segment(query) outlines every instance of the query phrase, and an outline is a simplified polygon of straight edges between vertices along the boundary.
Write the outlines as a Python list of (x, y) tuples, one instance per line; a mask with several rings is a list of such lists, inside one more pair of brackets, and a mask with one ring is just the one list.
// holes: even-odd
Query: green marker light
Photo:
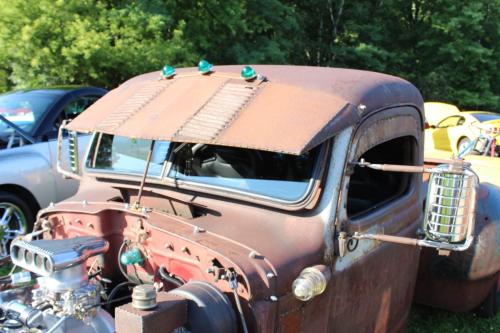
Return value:
[(204, 74), (208, 74), (212, 71), (213, 65), (211, 64), (207, 61), (203, 59), (198, 63), (198, 69), (201, 74), (206, 75)]
[(247, 81), (255, 79), (257, 77), (257, 73), (256, 72), (253, 68), (249, 66), (245, 66), (242, 70), (241, 73), (241, 77)]
[(167, 79), (172, 78), (176, 73), (176, 72), (174, 67), (169, 65), (165, 65), (162, 70), (162, 76)]

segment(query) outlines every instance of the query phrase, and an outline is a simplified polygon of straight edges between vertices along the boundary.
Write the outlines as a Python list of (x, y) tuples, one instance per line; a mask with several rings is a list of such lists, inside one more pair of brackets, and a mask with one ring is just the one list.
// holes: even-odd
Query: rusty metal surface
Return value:
[(476, 308), (484, 301), (491, 289), (497, 281), (499, 274), (498, 272), (488, 277), (475, 280), (470, 280), (450, 273), (449, 269), (454, 270), (458, 268), (452, 265), (448, 266), (443, 258), (437, 256), (436, 251), (431, 249), (423, 249), (420, 258), (418, 276), (415, 289), (414, 302), (451, 311), (458, 312), (463, 312), (470, 311)]
[[(422, 100), (418, 90), (408, 82), (398, 78), (376, 73), (344, 69), (285, 66), (254, 66), (258, 73), (266, 76), (268, 80), (249, 82), (239, 79), (240, 66), (223, 66), (215, 68), (215, 73), (208, 75), (199, 75), (192, 68), (180, 69), (174, 78), (160, 81), (158, 72), (140, 76), (126, 82), (99, 100), (69, 124), (68, 129), (80, 131), (96, 131), (130, 137), (184, 142), (205, 143), (300, 154), (323, 142), (343, 129), (356, 124), (365, 115), (380, 108), (400, 104), (421, 106)], [(227, 112), (222, 119), (214, 117), (214, 112), (223, 113), (225, 108)], [(208, 117), (214, 121), (209, 127)]]
[[(416, 147), (421, 143), (421, 97), (417, 90), (406, 81), (386, 75), (351, 70), (285, 66), (254, 66), (257, 72), (268, 77), (268, 81), (245, 82), (238, 79), (239, 66), (215, 67), (216, 73), (203, 77), (191, 69), (181, 69), (173, 80), (158, 81), (159, 73), (142, 75), (125, 83), (71, 123), (70, 128), (77, 130), (96, 130), (100, 123), (101, 129), (118, 135), (190, 142), (204, 142), (298, 154), (319, 144), (344, 129), (342, 139), (327, 147), (343, 156), (329, 156), (329, 161), (322, 161), (326, 179), (319, 177), (307, 206), (293, 207), (271, 206), (234, 196), (220, 196), (215, 192), (208, 193), (192, 188), (176, 188), (171, 184), (146, 184), (141, 203), (145, 209), (134, 209), (130, 204), (137, 200), (137, 185), (132, 177), (117, 175), (112, 179), (97, 175), (84, 175), (78, 194), (43, 211), (39, 217), (49, 220), (53, 228), (44, 238), (66, 238), (81, 235), (101, 236), (110, 242), (110, 249), (105, 255), (104, 276), (120, 281), (120, 273), (117, 266), (118, 250), (125, 238), (134, 241), (147, 259), (143, 266), (136, 266), (138, 276), (147, 281), (158, 281), (158, 269), (161, 265), (170, 273), (186, 281), (197, 280), (207, 281), (229, 296), (232, 291), (228, 282), (209, 269), (215, 265), (220, 269), (231, 268), (238, 274), (237, 291), (251, 332), (395, 332), (404, 330), (414, 287), (419, 251), (413, 247), (367, 241), (352, 244), (345, 258), (334, 257), (336, 217), (345, 218), (345, 195), (349, 171), (344, 159), (355, 160), (358, 136), (351, 136), (358, 124), (367, 118), (380, 123), (359, 146), (360, 150), (402, 134), (416, 137)], [(402, 198), (380, 208), (364, 219), (345, 221), (349, 232), (378, 228), (391, 235), (413, 236), (422, 212), (422, 204), (415, 177), (413, 188)], [(298, 301), (291, 293), (292, 282), (304, 268), (320, 264), (332, 265), (333, 275), (325, 292), (307, 302)], [(153, 82), (166, 85), (156, 95), (143, 89)], [(117, 115), (128, 99), (139, 102), (128, 104), (122, 117)], [(242, 85), (245, 92), (231, 88), (232, 84)], [(399, 107), (393, 112), (384, 108)], [(417, 151), (417, 163), (422, 161)]]
[(130, 302), (115, 309), (115, 321), (116, 333), (136, 333), (169, 332), (184, 325), (187, 320), (187, 300), (175, 295), (160, 291), (157, 295), (157, 306), (150, 310), (145, 311), (134, 308)]
[[(112, 266), (117, 260), (118, 249), (124, 237), (135, 240), (137, 236), (137, 226), (141, 224), (147, 235), (144, 245), (149, 259), (145, 269), (150, 274), (157, 270), (160, 265), (165, 265), (168, 271), (187, 280), (194, 279), (210, 281), (223, 291), (230, 292), (228, 282), (221, 280), (215, 282), (214, 277), (206, 272), (206, 268), (212, 266), (211, 262), (216, 259), (226, 267), (234, 267), (243, 278), (239, 292), (242, 298), (268, 299), (273, 295), (283, 295), (290, 292), (291, 283), (304, 267), (321, 261), (322, 238), (324, 225), (317, 217), (301, 216), (292, 217), (282, 212), (273, 212), (265, 209), (211, 199), (196, 200), (213, 209), (208, 214), (191, 220), (158, 212), (151, 212), (145, 215), (124, 208), (124, 204), (110, 203), (105, 205), (88, 202), (85, 206), (80, 203), (59, 203), (45, 213), (44, 217), (50, 213), (50, 220), (53, 225), (53, 233), (46, 237), (65, 238), (83, 234), (102, 236), (110, 242), (110, 248), (106, 255), (106, 262)], [(105, 272), (113, 276), (119, 275), (117, 268), (106, 267)], [(143, 203), (148, 205), (148, 197), (144, 196)]]
[[(500, 205), (500, 190), (497, 186), (487, 183), (481, 183), (478, 190), (476, 213), (475, 237), (472, 246), (465, 252), (453, 252), (448, 256), (439, 256), (435, 250), (429, 249), (424, 249), (420, 259), (418, 277), (415, 292), (415, 301), (424, 304), (452, 311), (461, 312), (472, 310), (482, 303), (498, 278), (500, 267), (500, 253), (497, 249), (500, 243)], [(426, 160), (426, 165), (432, 166), (443, 161)], [(426, 186), (427, 176), (424, 176), (424, 184)]]

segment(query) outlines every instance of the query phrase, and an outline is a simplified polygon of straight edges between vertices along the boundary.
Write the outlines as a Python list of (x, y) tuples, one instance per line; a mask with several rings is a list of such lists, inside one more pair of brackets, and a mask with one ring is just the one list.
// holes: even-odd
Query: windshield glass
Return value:
[[(186, 183), (217, 188), (290, 202), (302, 199), (308, 192), (313, 180), (320, 149), (319, 147), (299, 156), (266, 151), (202, 144), (180, 143), (172, 143), (165, 141), (156, 141), (154, 147), (148, 173), (149, 178), (160, 178), (164, 172), (165, 176), (175, 181), (177, 185), (181, 186)], [(87, 169), (103, 172), (123, 174), (142, 175), (145, 169), (148, 152), (151, 146), (151, 140), (141, 140), (103, 134), (95, 135), (86, 163)]]
[[(19, 91), (0, 95), (0, 114), (8, 120), (19, 127), (26, 132), (31, 134), (39, 120), (41, 120), (50, 107), (62, 93), (61, 91), (55, 90), (53, 91)], [(8, 135), (13, 132), (13, 129), (6, 123), (0, 120), (0, 136)]]
[(479, 113), (478, 113), (474, 114), (471, 115), (478, 120), (480, 122), (485, 122), (495, 120), (500, 120), (500, 114)]

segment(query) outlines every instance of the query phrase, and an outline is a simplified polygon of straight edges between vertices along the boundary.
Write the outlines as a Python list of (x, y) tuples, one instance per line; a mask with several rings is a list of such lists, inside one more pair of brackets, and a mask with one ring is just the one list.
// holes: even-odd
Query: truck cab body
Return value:
[[(380, 164), (423, 165), (423, 102), (417, 88), (402, 79), (382, 74), (343, 69), (284, 66), (252, 66), (257, 75), (241, 79), (238, 66), (222, 66), (202, 75), (190, 67), (167, 77), (152, 73), (131, 79), (112, 91), (67, 126), (68, 130), (94, 134), (86, 156), (80, 188), (75, 196), (43, 210), (39, 216), (45, 240), (92, 236), (103, 237), (110, 245), (103, 259), (87, 262), (91, 269), (100, 268), (103, 276), (116, 283), (125, 278), (134, 284), (161, 283), (161, 292), (188, 298), (187, 318), (179, 324), (193, 332), (404, 332), (416, 281), (420, 251), (418, 247), (372, 240), (349, 239), (344, 250), (339, 234), (373, 233), (415, 238), (424, 214), (421, 175), (373, 170), (355, 164), (361, 159)], [(116, 309), (116, 332), (132, 332), (135, 324), (154, 328), (146, 313), (126, 310), (127, 304)], [(324, 283), (308, 300), (301, 300), (296, 285), (298, 277), (306, 278), (308, 268)], [(213, 298), (199, 306), (201, 284)], [(161, 315), (172, 323), (179, 318), (172, 311)]]

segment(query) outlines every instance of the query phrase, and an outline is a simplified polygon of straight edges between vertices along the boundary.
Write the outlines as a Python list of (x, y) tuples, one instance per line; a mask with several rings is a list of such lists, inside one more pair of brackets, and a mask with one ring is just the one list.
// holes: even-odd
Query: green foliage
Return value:
[[(176, 63), (180, 65), (192, 64), (194, 60), (191, 44), (185, 41), (182, 36), (183, 22), (179, 22), (175, 25), (168, 14), (157, 1), (134, 2), (121, 6), (94, 0), (78, 0), (62, 1), (40, 0), (36, 1), (11, 0), (0, 3), (0, 44), (4, 53), (1, 61), (4, 71), (10, 72), (9, 84), (19, 87), (70, 84), (91, 84), (99, 86), (112, 87), (137, 74), (159, 69), (167, 62)], [(2, 77), (0, 73), (0, 85)]]
[(90, 84), (112, 87), (132, 76), (162, 68), (164, 64), (195, 66), (199, 59), (205, 58), (214, 64), (286, 63), (304, 65), (348, 67), (378, 71), (404, 77), (418, 86), (426, 100), (451, 102), (465, 108), (500, 110), (500, 0), (361, 0), (357, 1), (333, 0), (154, 0), (119, 1), (77, 0), (58, 1), (40, 0), (0, 0), (0, 90), (16, 87), (62, 84)]
[[(417, 85), (427, 100), (445, 101), (457, 104), (464, 108), (489, 108), (500, 112), (500, 82), (499, 78), (500, 58), (500, 0), (442, 0), (438, 1), (416, 0), (388, 0), (380, 1), (364, 0), (349, 2), (343, 0), (329, 1), (309, 0), (311, 1), (296, 1), (306, 34), (303, 48), (307, 51), (306, 63), (327, 66), (341, 66), (359, 68), (383, 72), (403, 77)], [(299, 58), (296, 62), (303, 62), (303, 58)]]

